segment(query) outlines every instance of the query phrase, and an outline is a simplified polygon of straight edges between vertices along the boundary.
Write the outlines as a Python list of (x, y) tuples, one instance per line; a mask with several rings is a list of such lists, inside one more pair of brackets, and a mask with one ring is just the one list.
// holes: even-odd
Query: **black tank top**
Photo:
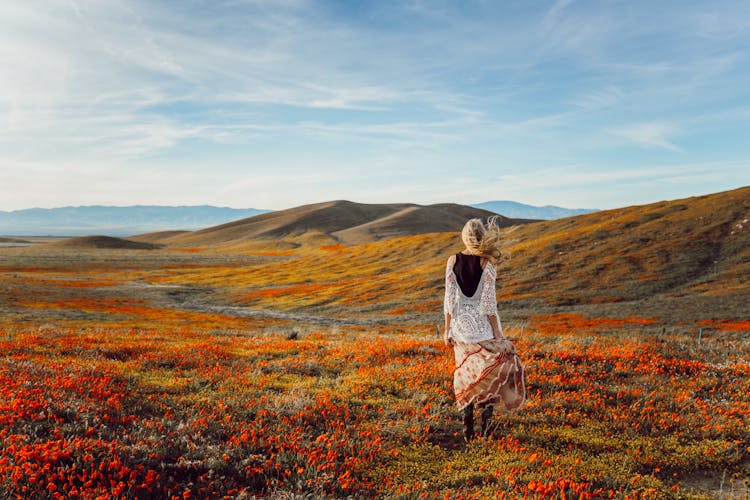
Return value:
[(458, 253), (453, 268), (454, 273), (456, 276), (458, 284), (463, 294), (468, 297), (472, 297), (475, 293), (480, 282), (483, 271), (481, 264), (481, 257), (474, 255), (469, 255)]

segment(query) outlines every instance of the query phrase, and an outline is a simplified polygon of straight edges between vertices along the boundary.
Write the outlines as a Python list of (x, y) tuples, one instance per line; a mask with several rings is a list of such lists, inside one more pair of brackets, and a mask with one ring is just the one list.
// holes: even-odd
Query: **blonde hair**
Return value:
[(503, 259), (501, 248), (502, 241), (500, 228), (497, 224), (496, 217), (489, 217), (486, 227), (480, 218), (469, 219), (464, 226), (461, 235), (463, 241), (469, 251), (473, 254), (486, 258), (495, 263)]

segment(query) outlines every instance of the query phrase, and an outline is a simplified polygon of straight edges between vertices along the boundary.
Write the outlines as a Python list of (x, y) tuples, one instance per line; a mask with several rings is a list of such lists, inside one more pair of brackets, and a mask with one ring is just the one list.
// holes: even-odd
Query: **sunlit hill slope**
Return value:
[[(315, 243), (324, 244), (339, 243), (356, 244), (375, 241), (392, 237), (428, 233), (452, 231), (466, 220), (473, 217), (488, 217), (495, 214), (485, 210), (454, 204), (440, 204), (425, 206), (410, 204), (363, 204), (339, 200), (267, 213), (196, 231), (177, 234), (166, 233), (160, 237), (149, 234), (133, 237), (137, 240), (162, 243), (174, 246), (228, 247), (250, 242), (283, 240), (288, 243)], [(498, 217), (500, 226), (509, 226), (527, 221)]]
[(52, 247), (79, 249), (135, 249), (148, 250), (160, 248), (160, 245), (147, 242), (100, 235), (93, 236), (85, 236), (65, 239), (47, 244)]
[(662, 301), (667, 308), (678, 299), (687, 304), (692, 299), (702, 298), (704, 307), (710, 303), (711, 310), (702, 310), (703, 314), (747, 315), (746, 305), (750, 280), (750, 186), (739, 189), (710, 195), (611, 210), (556, 221), (542, 222), (521, 227), (509, 234), (508, 249), (513, 257), (502, 268), (505, 285), (504, 298), (539, 297), (550, 303), (565, 305), (630, 301)]
[[(596, 308), (596, 313), (618, 316), (637, 313), (674, 321), (713, 318), (743, 318), (747, 313), (750, 261), (750, 187), (717, 194), (598, 212), (566, 219), (508, 226), (505, 231), (507, 240), (505, 249), (510, 258), (499, 265), (499, 299), (507, 317), (522, 317), (551, 310), (582, 310)], [(452, 231), (400, 236), (350, 246), (342, 244), (307, 245), (280, 253), (277, 259), (220, 272), (201, 268), (177, 270), (171, 275), (153, 278), (164, 282), (200, 284), (227, 290), (234, 305), (254, 307), (312, 311), (329, 314), (405, 314), (424, 319), (439, 317), (445, 258), (462, 248), (458, 233), (465, 217), (457, 216)], [(261, 236), (289, 234), (289, 227), (280, 223), (291, 215), (270, 214), (181, 236), (171, 241), (202, 243), (228, 241), (226, 235), (216, 239), (214, 233), (239, 237), (248, 225)], [(326, 239), (336, 234), (348, 236), (374, 232), (361, 215), (348, 213), (338, 201), (320, 209), (336, 208), (328, 214)], [(396, 206), (378, 209), (380, 225), (412, 207)], [(335, 219), (337, 211), (348, 215), (344, 223)]]

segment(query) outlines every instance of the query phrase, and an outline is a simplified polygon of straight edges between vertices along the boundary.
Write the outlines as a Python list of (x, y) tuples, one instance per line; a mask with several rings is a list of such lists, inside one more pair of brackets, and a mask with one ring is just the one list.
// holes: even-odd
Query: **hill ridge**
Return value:
[(46, 246), (81, 249), (134, 249), (151, 250), (161, 248), (162, 245), (103, 235), (95, 235), (91, 236), (74, 237), (46, 244)]
[[(434, 232), (459, 231), (466, 220), (474, 217), (487, 218), (496, 214), (481, 209), (455, 204), (420, 205), (411, 203), (366, 204), (341, 199), (326, 202), (304, 205), (283, 210), (265, 213), (161, 240), (154, 241), (171, 245), (196, 245), (200, 246), (231, 245), (254, 240), (290, 240), (300, 243), (334, 243), (357, 244), (391, 237)], [(529, 222), (501, 217), (502, 225), (510, 225)]]

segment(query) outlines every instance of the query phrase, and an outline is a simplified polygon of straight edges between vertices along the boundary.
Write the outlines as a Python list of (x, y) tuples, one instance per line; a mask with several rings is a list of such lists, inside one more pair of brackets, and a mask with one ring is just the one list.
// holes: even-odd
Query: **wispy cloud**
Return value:
[(664, 148), (676, 152), (684, 152), (681, 148), (674, 144), (670, 137), (676, 134), (678, 127), (672, 124), (666, 123), (640, 123), (609, 129), (608, 132), (613, 135), (621, 137), (639, 145), (651, 147)]
[(570, 102), (571, 105), (586, 111), (598, 110), (611, 107), (620, 103), (624, 97), (624, 93), (618, 86), (609, 86), (605, 88), (595, 89), (574, 97)]
[[(744, 159), (750, 154), (738, 138), (729, 144), (750, 105), (746, 90), (750, 83), (748, 5), (738, 0), (722, 0), (714, 7), (696, 1), (680, 5), (559, 0), (551, 4), (510, 7), (502, 2), (440, 3), (428, 2), (351, 4), (318, 0), (187, 2), (128, 0), (116, 2), (38, 0), (0, 4), (0, 163), (6, 183), (0, 183), (0, 203), (11, 209), (9, 189), (47, 166), (61, 179), (81, 179), (120, 200), (129, 195), (109, 190), (105, 174), (158, 203), (169, 189), (139, 191), (146, 178), (122, 176), (119, 172), (151, 172), (157, 179), (191, 179), (164, 185), (178, 187), (200, 204), (214, 191), (236, 197), (237, 190), (217, 189), (216, 177), (229, 184), (273, 170), (280, 180), (316, 168), (309, 182), (340, 197), (347, 188), (364, 196), (376, 185), (378, 192), (450, 197), (451, 188), (472, 197), (493, 188), (482, 179), (521, 171), (535, 179), (554, 166), (577, 164), (604, 174), (654, 159), (665, 161), (664, 151), (699, 153), (701, 158)], [(53, 191), (27, 185), (25, 199), (42, 206)], [(85, 190), (68, 181), (57, 184), (70, 200), (87, 198)], [(358, 167), (372, 174), (363, 188), (347, 169)], [(460, 168), (474, 184), (454, 184), (449, 173)], [(395, 172), (415, 172), (400, 185), (390, 187)], [(733, 170), (736, 184), (750, 182), (747, 176)], [(721, 149), (707, 138), (725, 136)], [(189, 176), (180, 166), (191, 165)]]

